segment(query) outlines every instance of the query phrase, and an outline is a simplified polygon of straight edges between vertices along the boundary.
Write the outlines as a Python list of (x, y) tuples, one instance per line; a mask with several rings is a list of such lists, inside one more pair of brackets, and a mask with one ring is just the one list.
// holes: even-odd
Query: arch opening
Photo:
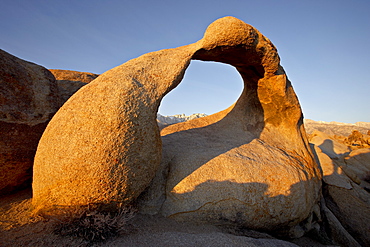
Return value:
[(219, 112), (227, 108), (236, 102), (242, 93), (244, 85), (242, 77), (235, 67), (225, 63), (195, 60), (191, 60), (189, 67), (186, 70), (184, 77), (179, 85), (163, 98), (159, 108), (158, 113), (163, 116), (170, 116), (183, 114), (186, 116), (199, 113), (209, 115)]

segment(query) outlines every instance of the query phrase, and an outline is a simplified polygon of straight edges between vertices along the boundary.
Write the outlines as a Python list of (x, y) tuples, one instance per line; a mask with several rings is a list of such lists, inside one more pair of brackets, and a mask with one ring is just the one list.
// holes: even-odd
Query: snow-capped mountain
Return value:
[[(349, 123), (333, 122), (317, 121), (306, 119), (304, 121), (306, 132), (310, 135), (314, 130), (318, 130), (322, 132), (326, 133), (330, 135), (334, 135), (347, 136), (351, 134), (353, 130), (357, 130), (366, 135), (370, 128), (370, 122), (358, 122), (353, 124)], [(162, 125), (169, 125), (181, 122), (189, 121), (190, 120), (207, 116), (206, 114), (199, 113), (193, 114), (189, 116), (184, 115), (186, 114), (181, 114), (169, 116), (164, 116), (158, 113), (157, 116), (158, 122)]]

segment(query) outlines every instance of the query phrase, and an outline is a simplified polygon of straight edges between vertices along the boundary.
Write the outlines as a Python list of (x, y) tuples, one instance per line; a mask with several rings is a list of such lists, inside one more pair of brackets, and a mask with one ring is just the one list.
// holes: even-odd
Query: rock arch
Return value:
[[(251, 203), (237, 197), (248, 210), (243, 213), (235, 212), (217, 216), (225, 207), (218, 205), (199, 214), (181, 214), (181, 219), (203, 219), (211, 215), (214, 222), (239, 218), (251, 227), (266, 228), (296, 224), (308, 216), (317, 200), (320, 187), (320, 174), (307, 142), (303, 126), (301, 108), (291, 85), (279, 63), (279, 56), (273, 44), (253, 27), (233, 17), (224, 17), (213, 22), (207, 29), (202, 39), (195, 43), (177, 48), (163, 50), (146, 54), (108, 71), (80, 90), (67, 101), (50, 122), (40, 141), (34, 163), (33, 203), (37, 211), (56, 213), (56, 208), (89, 205), (102, 205), (106, 208), (112, 209), (132, 202), (152, 183), (142, 200), (143, 207), (173, 217), (188, 210), (178, 195), (183, 194), (197, 202), (191, 190), (200, 187), (209, 188), (213, 181), (220, 182), (215, 188), (223, 188), (231, 181), (233, 186), (247, 184), (248, 189), (244, 186), (233, 187), (242, 198), (252, 198)], [(162, 159), (162, 142), (156, 120), (156, 116), (161, 99), (180, 83), (186, 69), (192, 59), (227, 63), (237, 68), (245, 83), (244, 91), (236, 103), (227, 109), (208, 117), (168, 127), (162, 131), (164, 155)], [(188, 150), (178, 150), (182, 146), (174, 145), (174, 149), (168, 148), (178, 137), (186, 139), (187, 135), (194, 135), (209, 143), (215, 143), (216, 147), (207, 144), (209, 156), (204, 158), (198, 154), (192, 157)], [(217, 176), (203, 176), (212, 169), (212, 164), (221, 165), (229, 158), (236, 160), (241, 157), (235, 170), (222, 170), (220, 165)], [(157, 199), (155, 192), (165, 182), (165, 192)], [(272, 201), (280, 207), (273, 209), (263, 209)], [(247, 169), (242, 164), (247, 160), (256, 160)], [(165, 174), (164, 170), (170, 166), (172, 174)], [(181, 170), (182, 165), (189, 165), (185, 170)], [(183, 160), (185, 153), (189, 159)], [(234, 189), (225, 189), (231, 193)], [(185, 181), (180, 187), (175, 186)], [(216, 163), (208, 162), (218, 159)], [(234, 153), (229, 155), (231, 149)]]

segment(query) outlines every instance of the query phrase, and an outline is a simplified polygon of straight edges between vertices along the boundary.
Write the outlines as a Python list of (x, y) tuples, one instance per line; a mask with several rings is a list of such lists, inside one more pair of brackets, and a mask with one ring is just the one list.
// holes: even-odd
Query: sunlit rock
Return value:
[(66, 70), (54, 69), (50, 69), (49, 71), (55, 76), (58, 87), (59, 93), (60, 99), (61, 97), (61, 102), (62, 104), (66, 101), (77, 91), (83, 86), (90, 82), (98, 77), (98, 74), (95, 74), (86, 72), (82, 72)]
[(156, 119), (157, 112), (161, 99), (180, 82), (194, 52), (196, 45), (189, 46), (149, 53), (108, 71), (77, 91), (60, 109), (51, 121), (41, 138), (35, 158), (33, 186), (33, 203), (37, 212), (59, 213), (61, 208), (91, 205), (100, 206), (110, 210), (131, 203), (149, 184), (153, 178), (161, 160), (161, 140)]
[[(177, 219), (218, 224), (235, 224), (256, 229), (287, 232), (291, 229), (300, 234), (305, 231), (295, 227), (310, 216), (318, 200), (321, 183), (321, 175), (307, 141), (300, 104), (282, 67), (276, 49), (271, 42), (251, 26), (233, 17), (225, 17), (214, 22), (207, 29), (203, 38), (194, 44), (145, 54), (105, 73), (81, 89), (69, 99), (53, 118), (40, 141), (35, 160), (33, 191), (33, 205), (40, 211), (83, 205), (98, 205), (107, 208), (114, 208), (131, 203), (150, 185), (149, 189), (141, 196), (139, 204), (143, 212), (157, 213)], [(236, 67), (244, 81), (244, 90), (237, 102), (227, 109), (213, 115), (169, 126), (160, 133), (156, 120), (158, 107), (163, 97), (180, 83), (187, 67), (192, 59), (226, 63)]]
[(20, 59), (0, 49), (0, 194), (8, 193), (13, 191), (18, 188), (26, 185), (30, 186), (32, 175), (32, 166), (38, 142), (48, 122), (59, 107), (59, 100), (58, 89), (54, 77), (48, 70), (41, 66)]
[(335, 139), (328, 135), (322, 132), (318, 131), (314, 131), (311, 137), (310, 142), (310, 143), (314, 144), (319, 147), (322, 151), (323, 152), (331, 158), (335, 158), (337, 159), (341, 156), (349, 153), (350, 149), (344, 144), (337, 141)]
[(210, 25), (202, 40), (197, 42), (203, 46), (191, 57), (195, 59), (227, 63), (236, 67), (244, 81), (244, 91), (236, 103), (227, 109), (213, 115), (165, 127), (161, 132), (163, 143), (163, 157), (161, 166), (149, 190), (142, 196), (144, 212), (157, 213), (180, 220), (190, 220), (200, 222), (211, 222), (215, 224), (237, 224), (256, 229), (273, 230), (284, 230), (296, 225), (310, 215), (312, 208), (318, 199), (321, 175), (310, 151), (303, 126), (301, 109), (291, 85), (279, 63), (277, 51), (270, 41), (252, 27), (237, 19), (229, 17), (218, 20)]
[(314, 137), (310, 140), (313, 142), (315, 153), (319, 161), (323, 174), (323, 199), (326, 205), (321, 203), (328, 224), (332, 239), (340, 245), (359, 246), (368, 246), (370, 243), (368, 222), (370, 221), (370, 194), (368, 193), (370, 190), (370, 149), (364, 148), (351, 151), (348, 147), (341, 143), (335, 138), (316, 131)]

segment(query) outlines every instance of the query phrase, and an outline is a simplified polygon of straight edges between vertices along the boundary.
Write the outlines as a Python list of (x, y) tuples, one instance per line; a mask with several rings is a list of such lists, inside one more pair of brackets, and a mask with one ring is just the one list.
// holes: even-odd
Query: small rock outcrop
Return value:
[[(291, 85), (279, 61), (279, 56), (273, 44), (253, 27), (233, 17), (225, 17), (214, 22), (207, 29), (203, 38), (196, 43), (176, 48), (149, 53), (108, 71), (81, 89), (65, 103), (51, 121), (41, 139), (35, 159), (33, 191), (33, 203), (38, 211), (55, 212), (56, 208), (83, 205), (97, 205), (112, 208), (131, 203), (150, 185), (140, 199), (141, 210), (177, 219), (218, 224), (237, 224), (245, 227), (270, 231), (279, 231), (296, 236), (310, 228), (313, 210), (318, 201), (321, 184), (321, 175), (306, 138), (300, 105)], [(241, 96), (235, 104), (223, 111), (213, 115), (169, 126), (160, 133), (156, 120), (158, 107), (163, 97), (180, 83), (187, 67), (192, 59), (226, 63), (235, 67), (243, 78), (245, 87)], [(304, 229), (297, 226), (307, 218)]]
[(354, 148), (358, 147), (359, 148), (369, 148), (370, 146), (370, 135), (365, 135), (360, 132), (357, 130), (353, 130), (351, 134), (349, 135), (347, 139), (346, 144)]
[(99, 75), (97, 74), (85, 72), (72, 71), (68, 70), (50, 69), (50, 72), (55, 76), (58, 87), (59, 93), (61, 100), (62, 104), (67, 101), (70, 97), (82, 87), (93, 80), (97, 78)]
[(0, 49), (0, 146), (0, 194), (8, 193), (13, 191), (17, 188), (26, 184), (30, 185), (32, 173), (32, 166), (38, 142), (47, 124), (53, 115), (58, 109), (60, 104), (58, 90), (54, 77), (48, 70), (41, 66), (20, 59)]

